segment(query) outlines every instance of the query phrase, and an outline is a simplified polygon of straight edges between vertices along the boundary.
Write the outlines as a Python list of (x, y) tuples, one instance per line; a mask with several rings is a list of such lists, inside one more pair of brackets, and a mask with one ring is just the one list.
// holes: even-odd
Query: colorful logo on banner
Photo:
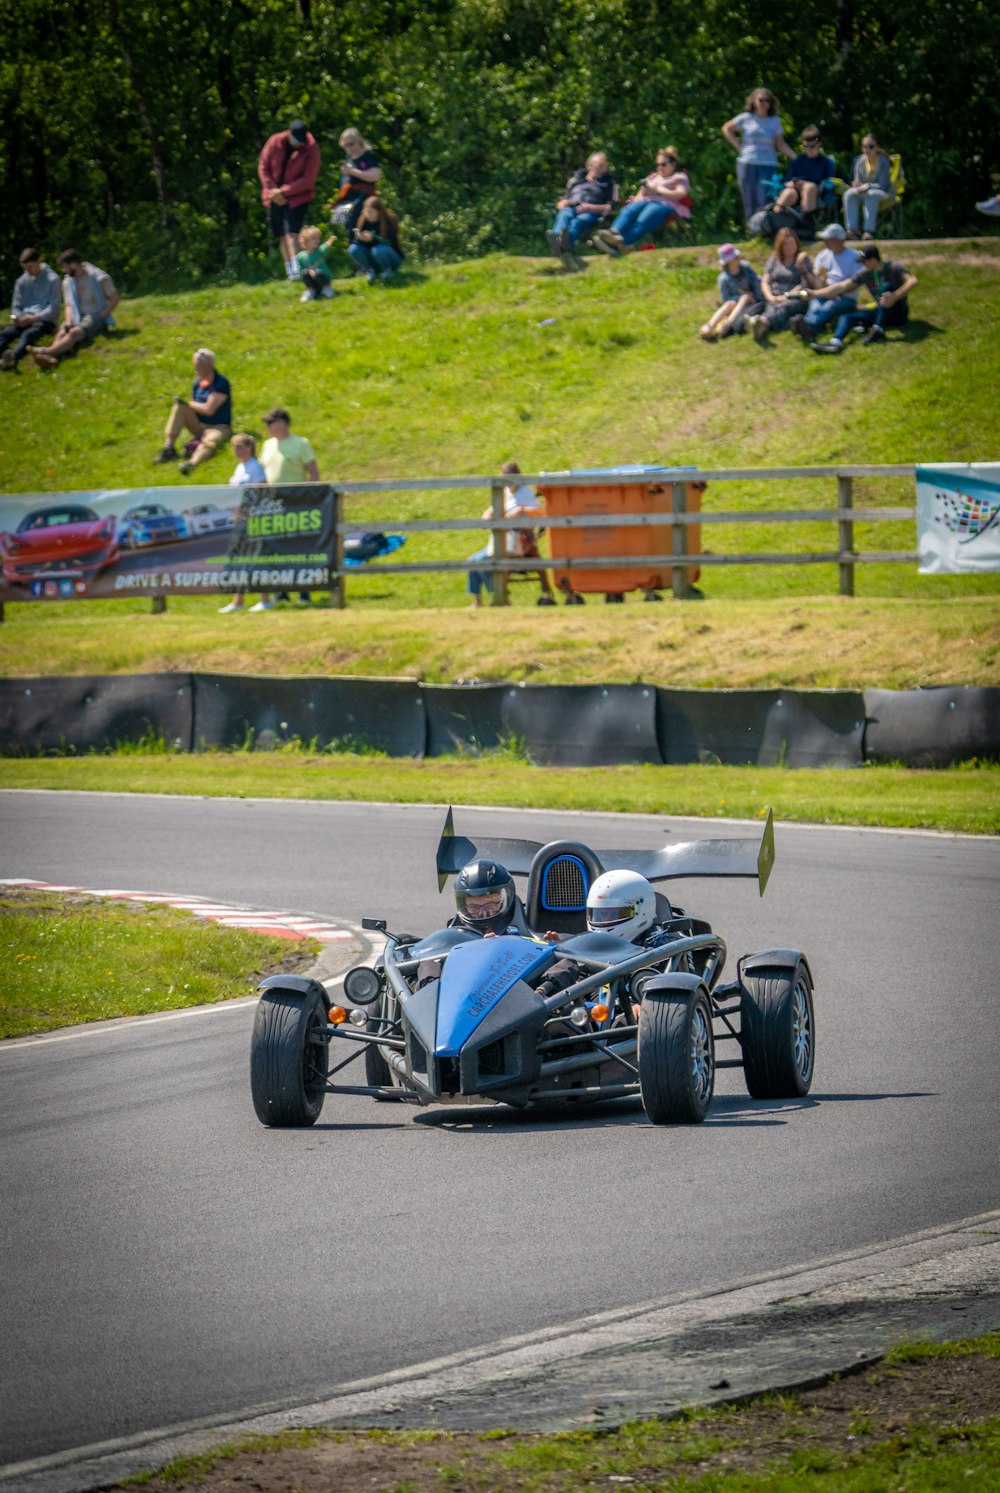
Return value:
[(976, 573), (1000, 570), (1000, 463), (918, 467), (916, 472), (919, 569), (921, 573)]

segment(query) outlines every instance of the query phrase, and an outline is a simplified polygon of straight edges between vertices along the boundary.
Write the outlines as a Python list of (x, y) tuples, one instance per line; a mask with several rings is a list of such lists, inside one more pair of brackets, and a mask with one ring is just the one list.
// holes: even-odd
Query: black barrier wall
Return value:
[(376, 748), (392, 756), (435, 757), (464, 752), (474, 756), (512, 739), (522, 743), (530, 759), (543, 765), (575, 766), (715, 762), (734, 765), (855, 766), (867, 761), (939, 766), (973, 758), (1000, 759), (1000, 689), (961, 687), (906, 691), (708, 691), (660, 689), (645, 685), (574, 686), (510, 685), (434, 686), (410, 680), (305, 677), (285, 678), (182, 673), (0, 680), (0, 750), (9, 754), (103, 750), (156, 737), (178, 750), (253, 748), (268, 749), (287, 741)]

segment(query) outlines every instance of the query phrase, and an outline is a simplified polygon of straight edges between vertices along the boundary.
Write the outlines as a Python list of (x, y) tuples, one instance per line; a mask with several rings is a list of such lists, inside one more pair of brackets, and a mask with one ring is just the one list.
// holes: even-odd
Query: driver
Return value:
[(513, 925), (513, 932), (529, 933), (510, 873), (498, 862), (483, 859), (469, 863), (459, 872), (454, 885), (457, 913), (454, 923), (482, 936), (491, 936), (504, 933)]

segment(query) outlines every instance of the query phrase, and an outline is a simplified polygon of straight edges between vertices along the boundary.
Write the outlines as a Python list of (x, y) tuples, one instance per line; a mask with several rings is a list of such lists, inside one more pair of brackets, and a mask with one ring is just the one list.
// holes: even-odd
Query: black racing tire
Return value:
[(759, 969), (743, 976), (741, 999), (741, 1040), (746, 1086), (751, 1097), (763, 1099), (802, 1098), (810, 1091), (815, 1065), (815, 1020), (811, 979), (805, 961), (800, 959), (794, 968)]
[(679, 992), (675, 995), (648, 995), (640, 1007), (638, 1042), (638, 1064), (641, 1098), (648, 1117), (653, 1124), (700, 1123), (706, 1118), (714, 1094), (715, 1066), (713, 1023), (709, 999), (704, 989), (696, 989), (693, 993)]
[(266, 991), (259, 1001), (253, 1027), (250, 1064), (252, 1100), (258, 1119), (268, 1127), (309, 1127), (318, 1119), (325, 1098), (329, 1058), (328, 1045), (317, 1033), (326, 1023), (326, 1007), (318, 991), (304, 996), (276, 989)]

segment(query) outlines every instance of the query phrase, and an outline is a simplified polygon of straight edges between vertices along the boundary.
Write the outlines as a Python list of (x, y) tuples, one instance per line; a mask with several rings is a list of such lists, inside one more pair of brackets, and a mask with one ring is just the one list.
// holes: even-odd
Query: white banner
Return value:
[(919, 573), (974, 573), (1000, 571), (1000, 463), (936, 464), (918, 467), (916, 471)]

